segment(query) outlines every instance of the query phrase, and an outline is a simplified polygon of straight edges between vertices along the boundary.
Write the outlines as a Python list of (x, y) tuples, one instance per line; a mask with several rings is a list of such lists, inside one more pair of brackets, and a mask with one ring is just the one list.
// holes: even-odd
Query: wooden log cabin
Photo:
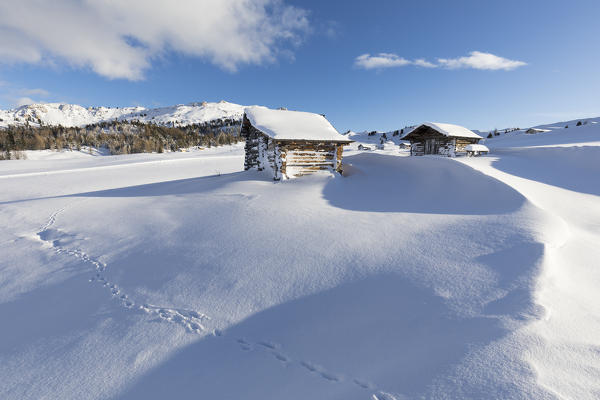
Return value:
[(476, 144), (483, 138), (475, 133), (461, 126), (451, 124), (426, 122), (420, 125), (412, 131), (406, 133), (401, 139), (410, 141), (411, 145), (411, 155), (418, 156), (429, 154), (433, 154), (453, 157), (466, 154), (466, 147), (470, 144)]
[(343, 146), (353, 142), (341, 134), (321, 115), (305, 112), (282, 110), (275, 110), (257, 106), (245, 108), (241, 130), (241, 135), (245, 140), (245, 170), (253, 169), (270, 171), (274, 180), (286, 179), (321, 171), (342, 172), (342, 160)]

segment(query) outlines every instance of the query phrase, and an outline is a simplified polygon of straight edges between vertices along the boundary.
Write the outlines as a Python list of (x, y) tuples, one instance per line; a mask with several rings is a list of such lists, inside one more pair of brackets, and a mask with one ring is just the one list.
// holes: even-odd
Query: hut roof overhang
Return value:
[(306, 112), (283, 110), (275, 110), (259, 106), (254, 106), (245, 108), (245, 116), (249, 120), (253, 127), (277, 141), (300, 141), (350, 143), (353, 141), (342, 135), (330, 124), (325, 117), (319, 114)]
[(410, 138), (411, 135), (419, 132), (425, 130), (432, 129), (444, 136), (451, 137), (469, 138), (478, 139), (484, 139), (472, 131), (462, 126), (444, 123), (425, 122), (410, 132), (407, 132), (401, 139), (405, 140)]

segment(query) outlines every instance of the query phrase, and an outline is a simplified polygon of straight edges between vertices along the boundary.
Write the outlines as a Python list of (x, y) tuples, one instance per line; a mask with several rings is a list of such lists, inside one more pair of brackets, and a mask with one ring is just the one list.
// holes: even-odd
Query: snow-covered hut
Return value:
[(327, 121), (323, 115), (305, 112), (269, 109), (265, 107), (253, 106), (245, 109), (241, 131), (241, 136), (245, 138), (245, 170), (255, 168), (259, 170), (271, 170), (274, 180), (289, 178), (324, 170), (341, 172), (343, 147), (353, 141), (342, 135)]
[(451, 124), (426, 122), (420, 125), (413, 130), (407, 133), (400, 138), (403, 140), (407, 140), (411, 142), (411, 155), (437, 154), (452, 157), (466, 154), (466, 146), (470, 144), (476, 144), (483, 138), (470, 130), (461, 126)]

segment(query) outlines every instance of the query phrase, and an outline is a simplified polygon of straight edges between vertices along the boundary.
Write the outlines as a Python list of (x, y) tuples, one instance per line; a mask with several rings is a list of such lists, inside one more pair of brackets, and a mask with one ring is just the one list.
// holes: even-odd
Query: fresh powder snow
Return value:
[(344, 153), (344, 176), (312, 176), (276, 183), (260, 171), (243, 171), (243, 144), (183, 152), (111, 156), (92, 151), (27, 152), (28, 160), (0, 161), (0, 318), (0, 398), (162, 399), (172, 397), (235, 399), (335, 399), (394, 400), (416, 398), (596, 399), (600, 393), (600, 273), (596, 267), (600, 254), (600, 124), (590, 124), (538, 134), (512, 133), (484, 140), (492, 154), (474, 158), (412, 157), (398, 149), (399, 135), (381, 142), (381, 135), (347, 134), (355, 141)]

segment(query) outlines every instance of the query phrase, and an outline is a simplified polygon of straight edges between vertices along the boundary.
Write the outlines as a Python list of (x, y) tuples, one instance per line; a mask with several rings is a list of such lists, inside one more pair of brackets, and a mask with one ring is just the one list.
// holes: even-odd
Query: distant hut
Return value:
[(259, 170), (269, 170), (273, 175), (274, 180), (286, 179), (320, 171), (332, 171), (342, 172), (342, 160), (343, 146), (353, 142), (341, 134), (327, 121), (323, 115), (305, 112), (282, 110), (274, 110), (263, 107), (255, 106), (245, 108), (241, 131), (241, 136), (245, 138), (245, 170), (255, 168)]
[(434, 154), (452, 157), (466, 154), (466, 146), (470, 144), (476, 144), (483, 138), (470, 130), (461, 126), (451, 124), (426, 122), (420, 125), (413, 130), (405, 134), (401, 139), (410, 141), (411, 145), (411, 155), (418, 156), (428, 154)]
[(551, 130), (547, 129), (534, 128), (530, 128), (525, 131), (526, 134), (530, 134), (543, 133), (548, 132)]

